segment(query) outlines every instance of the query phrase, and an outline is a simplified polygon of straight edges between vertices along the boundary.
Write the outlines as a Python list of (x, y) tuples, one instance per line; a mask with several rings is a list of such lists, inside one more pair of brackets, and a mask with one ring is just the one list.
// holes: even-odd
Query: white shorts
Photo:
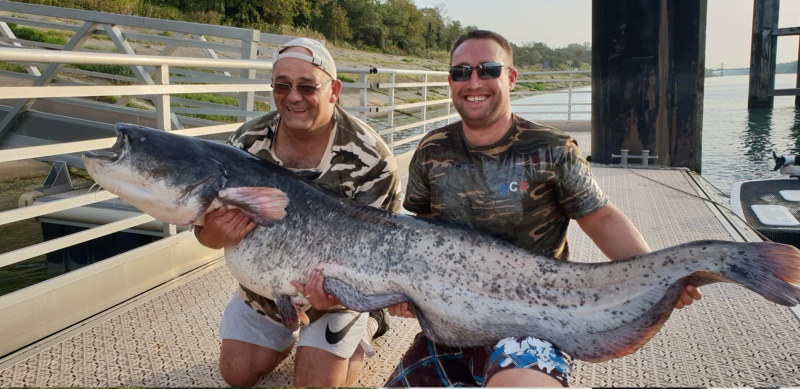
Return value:
[(309, 346), (324, 350), (342, 358), (350, 358), (356, 350), (360, 344), (367, 357), (375, 354), (367, 336), (367, 326), (368, 314), (351, 311), (328, 313), (309, 325), (303, 326), (298, 330), (293, 332), (286, 328), (280, 323), (261, 315), (251, 308), (235, 294), (224, 311), (219, 330), (221, 339), (232, 339), (254, 344), (278, 351), (283, 351), (289, 348), (297, 339), (297, 346)]

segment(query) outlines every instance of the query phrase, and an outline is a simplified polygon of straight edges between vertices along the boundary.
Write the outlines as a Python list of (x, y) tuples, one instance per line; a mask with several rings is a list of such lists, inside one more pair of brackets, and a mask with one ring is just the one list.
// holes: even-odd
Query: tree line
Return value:
[[(224, 15), (221, 23), (236, 26), (246, 26), (269, 31), (269, 26), (287, 25), (317, 31), (336, 45), (346, 43), (360, 49), (375, 50), (388, 53), (424, 56), (432, 52), (448, 52), (457, 38), (464, 33), (480, 27), (472, 25), (463, 26), (460, 21), (449, 18), (443, 4), (433, 7), (418, 8), (411, 0), (143, 0), (156, 5), (174, 7), (184, 13), (199, 12), (214, 12)], [(570, 45), (565, 48), (551, 48), (541, 42), (530, 42), (514, 47), (516, 65), (520, 66), (558, 69), (571, 68), (589, 68), (591, 60), (591, 48), (589, 43)]]
[[(445, 55), (459, 36), (480, 26), (462, 25), (460, 21), (449, 18), (443, 4), (433, 7), (418, 8), (411, 0), (15, 0), (23, 2), (142, 16), (258, 29), (267, 32), (323, 38), (337, 45), (348, 45), (360, 50), (426, 57)], [(531, 70), (589, 69), (591, 64), (591, 47), (589, 43), (572, 44), (564, 48), (551, 48), (542, 42), (527, 42), (520, 45), (514, 45), (515, 66)]]

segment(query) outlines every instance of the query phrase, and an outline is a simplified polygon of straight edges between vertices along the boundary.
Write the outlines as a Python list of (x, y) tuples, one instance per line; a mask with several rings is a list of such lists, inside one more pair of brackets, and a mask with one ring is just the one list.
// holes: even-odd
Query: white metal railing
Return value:
[[(199, 67), (220, 69), (237, 67), (258, 70), (272, 70), (272, 64), (268, 62), (243, 60), (233, 60), (173, 57), (127, 55), (123, 54), (51, 51), (15, 48), (0, 48), (0, 57), (6, 62), (37, 62), (55, 64), (84, 64), (134, 66), (154, 66), (156, 75), (154, 84), (128, 85), (87, 85), (61, 86), (49, 88), (13, 87), (4, 87), (1, 96), (5, 99), (26, 99), (68, 97), (112, 96), (116, 95), (131, 96), (150, 96), (156, 104), (157, 127), (166, 130), (172, 130), (172, 110), (169, 96), (173, 94), (186, 93), (253, 92), (271, 90), (268, 85), (251, 83), (179, 84), (170, 85), (170, 67)], [(12, 111), (9, 116), (16, 113)]]
[[(549, 84), (556, 86), (555, 90), (528, 90), (511, 93), (517, 99), (513, 104), (514, 112), (520, 115), (537, 117), (549, 120), (562, 120), (569, 121), (580, 120), (587, 121), (591, 113), (591, 93), (590, 89), (591, 77), (591, 71), (551, 71), (547, 72), (520, 72), (517, 81), (517, 85), (540, 85), (546, 88)], [(534, 96), (547, 96), (547, 98), (532, 99), (528, 98)]]
[[(401, 154), (412, 151), (416, 144), (424, 135), (427, 128), (436, 127), (458, 117), (452, 108), (450, 88), (447, 82), (447, 71), (431, 71), (400, 69), (381, 69), (375, 68), (373, 74), (386, 76), (385, 82), (379, 82), (375, 84), (375, 90), (385, 90), (386, 96), (385, 105), (376, 107), (375, 112), (382, 112), (386, 113), (385, 122), (385, 129), (378, 130), (379, 135), (383, 136), (396, 154)], [(396, 97), (396, 91), (409, 88), (419, 89), (420, 101), (398, 101)], [(416, 110), (419, 114), (415, 120), (403, 120), (397, 117), (397, 113), (402, 113), (408, 110)], [(418, 83), (415, 79), (401, 81), (403, 76), (408, 77), (419, 77)], [(433, 92), (437, 95), (435, 99), (428, 99)], [(429, 110), (437, 110), (438, 114), (429, 114)]]
[[(294, 37), (262, 33), (257, 30), (164, 20), (6, 1), (0, 1), (0, 44), (5, 43), (12, 46), (45, 49), (49, 51), (100, 52), (115, 50), (123, 54), (145, 54), (167, 57), (175, 55), (217, 59), (226, 58), (250, 60), (258, 58), (259, 51), (266, 47), (286, 42)], [(78, 69), (53, 64), (45, 69), (39, 69), (37, 64), (26, 63), (26, 72), (0, 71), (3, 75), (31, 80), (37, 85), (56, 83), (81, 83), (73, 78), (90, 76), (97, 80), (106, 80), (112, 83), (129, 83), (152, 85), (157, 83), (154, 78), (159, 74), (144, 66), (130, 66), (129, 76), (119, 75), (102, 68)], [(219, 77), (240, 78), (242, 84), (256, 79), (256, 70), (252, 68), (215, 69), (212, 73), (203, 68), (190, 68), (176, 69), (171, 80), (162, 80), (162, 84), (177, 83), (189, 78), (198, 83)], [(245, 115), (252, 110), (257, 99), (253, 91), (242, 91), (233, 93), (219, 92), (223, 95), (234, 96), (239, 102), (238, 111), (226, 106), (209, 103), (199, 104), (190, 99), (175, 99), (184, 105), (207, 110), (226, 110), (225, 114)], [(172, 127), (181, 128), (188, 124), (198, 125), (197, 119), (172, 117)], [(34, 30), (46, 35), (47, 39), (25, 38), (26, 32)], [(121, 108), (131, 101), (133, 96), (123, 96), (115, 103)], [(14, 107), (13, 112), (24, 112), (29, 101)], [(0, 122), (0, 134), (7, 130), (10, 123), (6, 120)], [(153, 104), (159, 104), (159, 100), (153, 100)]]

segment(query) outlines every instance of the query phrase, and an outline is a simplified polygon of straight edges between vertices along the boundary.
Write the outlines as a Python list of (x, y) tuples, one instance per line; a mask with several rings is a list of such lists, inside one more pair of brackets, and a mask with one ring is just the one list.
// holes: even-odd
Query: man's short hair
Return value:
[(513, 67), (513, 50), (509, 42), (501, 35), (492, 31), (484, 30), (472, 30), (460, 36), (454, 44), (450, 53), (450, 60), (452, 65), (453, 52), (464, 42), (473, 39), (490, 39), (496, 41), (503, 49), (508, 57), (508, 63), (504, 63), (505, 66)]

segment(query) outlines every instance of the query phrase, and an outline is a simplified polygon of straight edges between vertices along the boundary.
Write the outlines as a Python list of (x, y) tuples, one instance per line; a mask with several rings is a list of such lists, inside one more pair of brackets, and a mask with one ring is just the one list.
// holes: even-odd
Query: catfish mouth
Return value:
[(84, 158), (87, 158), (96, 160), (102, 164), (112, 164), (121, 160), (127, 156), (129, 152), (129, 143), (126, 134), (118, 131), (116, 142), (115, 142), (110, 149), (106, 150), (88, 151), (84, 154)]

